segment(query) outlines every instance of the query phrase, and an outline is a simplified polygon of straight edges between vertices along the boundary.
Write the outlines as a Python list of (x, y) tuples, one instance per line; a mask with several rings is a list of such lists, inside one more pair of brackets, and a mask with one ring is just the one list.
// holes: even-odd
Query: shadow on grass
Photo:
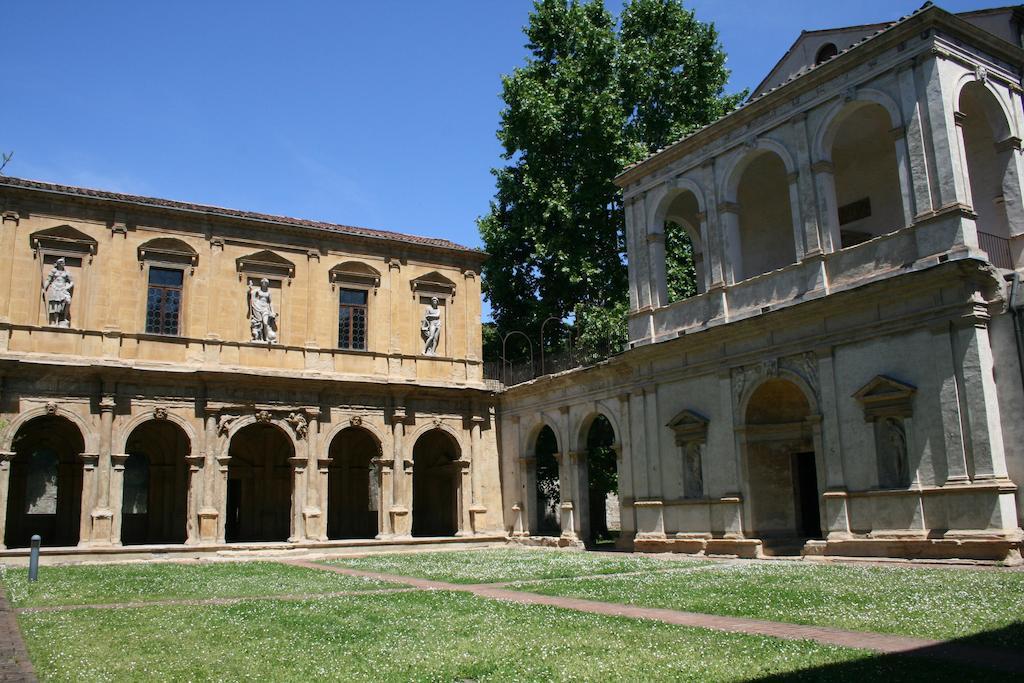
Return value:
[(898, 654), (882, 654), (850, 662), (834, 664), (758, 679), (764, 681), (864, 681), (872, 678), (878, 681), (893, 680), (956, 680), (960, 683), (975, 680), (993, 680), (999, 673), (1024, 674), (1024, 652), (1019, 645), (1024, 639), (1024, 621), (1018, 621), (1005, 627)]

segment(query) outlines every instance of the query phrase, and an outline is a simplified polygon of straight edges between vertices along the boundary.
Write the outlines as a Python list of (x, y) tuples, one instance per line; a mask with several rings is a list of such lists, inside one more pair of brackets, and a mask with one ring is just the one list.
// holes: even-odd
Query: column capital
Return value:
[(811, 164), (810, 168), (813, 173), (820, 174), (835, 174), (834, 164), (830, 161), (824, 160), (820, 160)]

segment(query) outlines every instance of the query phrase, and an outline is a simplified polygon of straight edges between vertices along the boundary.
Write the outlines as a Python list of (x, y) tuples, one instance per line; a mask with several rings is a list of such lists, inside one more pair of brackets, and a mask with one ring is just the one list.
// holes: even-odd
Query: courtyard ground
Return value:
[[(3, 570), (1, 577), (37, 675), (42, 680), (470, 680), (854, 680), (868, 675), (903, 680), (982, 680), (1024, 669), (1021, 657), (1024, 571), (831, 566), (790, 563), (719, 562), (543, 550), (498, 549), (481, 551), (396, 554), (311, 562), (164, 563), (43, 567), (37, 584), (27, 584), (24, 568)], [(902, 636), (960, 640), (974, 649), (927, 657), (885, 654), (885, 641), (868, 631), (895, 634), (885, 639), (900, 644)], [(829, 626), (849, 629), (873, 650), (831, 645)], [(977, 657), (987, 653), (1002, 671), (984, 667)], [(744, 617), (811, 625), (798, 627), (749, 620)], [(679, 626), (704, 620), (710, 628)]]

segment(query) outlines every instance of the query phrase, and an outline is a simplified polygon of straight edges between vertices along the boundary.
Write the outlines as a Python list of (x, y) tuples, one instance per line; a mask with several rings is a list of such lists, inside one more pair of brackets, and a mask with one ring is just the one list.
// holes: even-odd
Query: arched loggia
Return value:
[(53, 414), (34, 418), (22, 425), (15, 434), (12, 445), (15, 455), (11, 464), (4, 543), (8, 548), (27, 547), (33, 534), (40, 535), (44, 546), (73, 546), (79, 542), (82, 497), (83, 465), (78, 456), (84, 451), (84, 439), (78, 428), (68, 419)]
[(381, 447), (375, 436), (365, 429), (358, 427), (347, 427), (335, 435), (330, 444), (330, 465), (328, 469), (328, 507), (327, 534), (329, 539), (362, 538), (373, 538), (378, 532), (378, 520), (380, 501), (380, 485), (377, 468), (373, 466), (372, 459), (380, 457)]
[(232, 436), (229, 449), (228, 481), (225, 528), (225, 537), (228, 542), (251, 541), (285, 541), (289, 538), (292, 488), (292, 472), (289, 460), (295, 455), (292, 441), (284, 431), (274, 424), (255, 423), (243, 427)]
[(555, 536), (561, 532), (559, 508), (561, 496), (560, 490), (559, 465), (556, 457), (558, 446), (555, 434), (549, 426), (545, 425), (538, 433), (535, 443), (535, 504), (534, 534), (542, 536)]
[(135, 428), (128, 437), (124, 465), (122, 505), (121, 538), (123, 544), (184, 543), (186, 536), (188, 481), (188, 467), (186, 459), (190, 452), (190, 443), (187, 435), (181, 427), (170, 420), (154, 420), (144, 422)]
[(454, 536), (458, 530), (459, 500), (461, 477), (460, 448), (454, 438), (442, 429), (431, 429), (420, 436), (413, 446), (413, 487), (412, 536)]

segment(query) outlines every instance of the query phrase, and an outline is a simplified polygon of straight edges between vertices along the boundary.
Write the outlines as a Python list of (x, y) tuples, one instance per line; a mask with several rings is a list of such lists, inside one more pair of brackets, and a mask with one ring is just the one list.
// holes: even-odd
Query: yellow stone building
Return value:
[(374, 538), (378, 544), (415, 537), (493, 539), (503, 526), (494, 422), (494, 395), (483, 379), (480, 330), (480, 267), (487, 255), (444, 240), (0, 177), (0, 375), (0, 533), (6, 549), (25, 548), (32, 533), (41, 533), (44, 545), (98, 548), (158, 544), (190, 549), (281, 541), (296, 548)]

